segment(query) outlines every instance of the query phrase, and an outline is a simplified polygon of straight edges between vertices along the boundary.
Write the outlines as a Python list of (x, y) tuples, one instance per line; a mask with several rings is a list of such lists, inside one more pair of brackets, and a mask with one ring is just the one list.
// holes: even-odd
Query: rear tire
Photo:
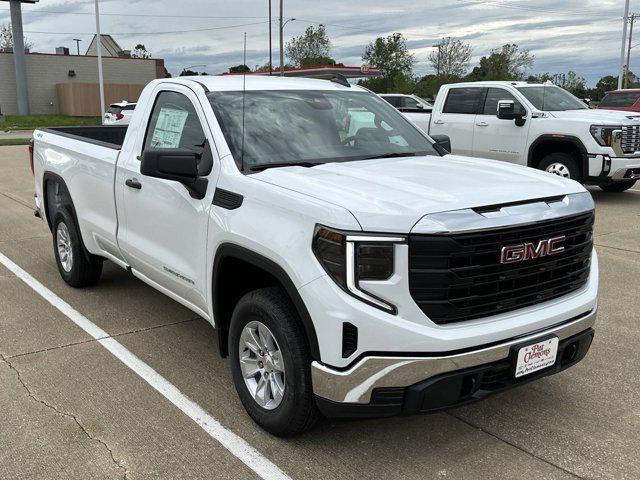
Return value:
[(304, 334), (296, 311), (287, 295), (279, 287), (268, 287), (250, 292), (239, 301), (232, 316), (229, 332), (229, 349), (232, 375), (236, 390), (245, 409), (250, 416), (260, 427), (276, 436), (287, 437), (298, 435), (311, 428), (319, 418), (312, 387), (310, 367), (312, 361)]
[(612, 183), (607, 185), (601, 185), (599, 186), (603, 191), (616, 193), (620, 193), (625, 191), (631, 188), (636, 184), (636, 180), (627, 180), (629, 181), (624, 181)]
[(80, 288), (96, 284), (99, 280), (102, 272), (103, 258), (93, 255), (86, 251), (81, 241), (79, 231), (73, 216), (68, 208), (62, 207), (56, 213), (53, 224), (53, 246), (57, 265), (61, 276), (66, 283), (75, 288)]
[(582, 183), (582, 173), (578, 162), (575, 157), (567, 153), (557, 152), (545, 156), (539, 164), (538, 168), (552, 174), (571, 179)]

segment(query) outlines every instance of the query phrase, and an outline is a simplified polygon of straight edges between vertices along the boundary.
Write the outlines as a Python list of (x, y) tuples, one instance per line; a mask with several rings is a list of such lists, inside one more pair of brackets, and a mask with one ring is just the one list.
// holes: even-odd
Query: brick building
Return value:
[[(27, 82), (30, 112), (34, 114), (53, 114), (62, 113), (80, 115), (99, 115), (98, 76), (97, 58), (93, 55), (71, 55), (65, 54), (26, 53)], [(107, 104), (122, 100), (135, 101), (142, 88), (151, 80), (165, 77), (166, 73), (163, 60), (132, 58), (128, 56), (112, 56), (111, 50), (103, 48), (103, 67), (105, 87), (105, 100)], [(5, 115), (17, 113), (16, 91), (13, 52), (0, 52), (0, 112)], [(110, 36), (104, 35), (102, 45), (112, 40)], [(127, 55), (126, 51), (121, 50), (114, 55)], [(74, 96), (80, 100), (74, 103)]]

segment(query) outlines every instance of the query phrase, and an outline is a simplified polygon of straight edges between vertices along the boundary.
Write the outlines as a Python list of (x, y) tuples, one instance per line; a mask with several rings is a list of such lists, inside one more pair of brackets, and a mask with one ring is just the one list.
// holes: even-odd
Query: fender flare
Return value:
[(527, 158), (527, 166), (534, 168), (538, 168), (533, 158), (533, 153), (540, 144), (546, 142), (571, 143), (578, 149), (581, 155), (581, 163), (583, 174), (588, 174), (589, 169), (588, 160), (588, 152), (582, 141), (578, 137), (569, 135), (564, 135), (542, 134), (533, 142), (532, 142), (529, 148)]
[[(309, 312), (292, 280), (282, 267), (270, 259), (254, 251), (232, 243), (223, 243), (217, 249), (213, 265), (212, 282), (213, 309), (214, 319), (223, 317), (220, 308), (220, 302), (215, 301), (215, 294), (216, 286), (219, 280), (221, 261), (227, 258), (234, 258), (248, 263), (267, 272), (279, 281), (290, 298), (298, 314), (305, 332), (309, 345), (311, 357), (315, 360), (320, 360), (320, 351), (315, 328)], [(228, 325), (216, 322), (216, 329), (218, 336), (218, 343), (222, 357), (228, 355), (227, 337), (228, 333)]]
[(68, 206), (76, 226), (80, 240), (82, 249), (85, 256), (88, 260), (90, 254), (86, 248), (85, 245), (82, 234), (71, 193), (63, 178), (59, 175), (49, 171), (45, 171), (43, 174), (42, 186), (43, 198), (43, 203), (45, 218), (50, 230), (53, 235), (53, 223), (55, 215), (55, 210), (52, 215), (50, 215), (49, 194), (47, 184), (51, 180), (56, 182), (63, 186), (68, 196), (70, 202)]

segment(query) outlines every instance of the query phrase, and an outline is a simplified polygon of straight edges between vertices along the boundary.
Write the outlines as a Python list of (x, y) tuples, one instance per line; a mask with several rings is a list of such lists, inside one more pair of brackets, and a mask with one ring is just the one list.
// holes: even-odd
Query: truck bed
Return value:
[(63, 127), (41, 128), (37, 130), (63, 136), (113, 149), (120, 150), (124, 141), (128, 126), (124, 125), (116, 125), (112, 126), (108, 125), (106, 126), (83, 126)]

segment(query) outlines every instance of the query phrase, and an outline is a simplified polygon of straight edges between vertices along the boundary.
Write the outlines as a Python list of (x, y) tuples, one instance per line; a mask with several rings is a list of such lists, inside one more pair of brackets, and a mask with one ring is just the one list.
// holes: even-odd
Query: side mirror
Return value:
[(206, 194), (207, 180), (199, 177), (198, 168), (199, 155), (191, 150), (185, 149), (149, 149), (144, 152), (142, 156), (140, 168), (141, 174), (146, 176), (179, 182), (185, 185), (192, 195), (201, 199)]
[(591, 99), (589, 98), (585, 98), (581, 100), (589, 107), (591, 107)]
[(430, 137), (435, 141), (435, 146), (439, 148), (443, 154), (448, 154), (452, 152), (450, 137), (446, 135), (434, 135)]
[(418, 104), (417, 103), (416, 108), (422, 110), (425, 108), (424, 105), (420, 104)]
[(525, 124), (524, 115), (522, 111), (516, 111), (515, 102), (512, 100), (501, 100), (498, 102), (497, 113), (497, 118), (504, 120), (515, 120), (516, 126), (522, 126)]

